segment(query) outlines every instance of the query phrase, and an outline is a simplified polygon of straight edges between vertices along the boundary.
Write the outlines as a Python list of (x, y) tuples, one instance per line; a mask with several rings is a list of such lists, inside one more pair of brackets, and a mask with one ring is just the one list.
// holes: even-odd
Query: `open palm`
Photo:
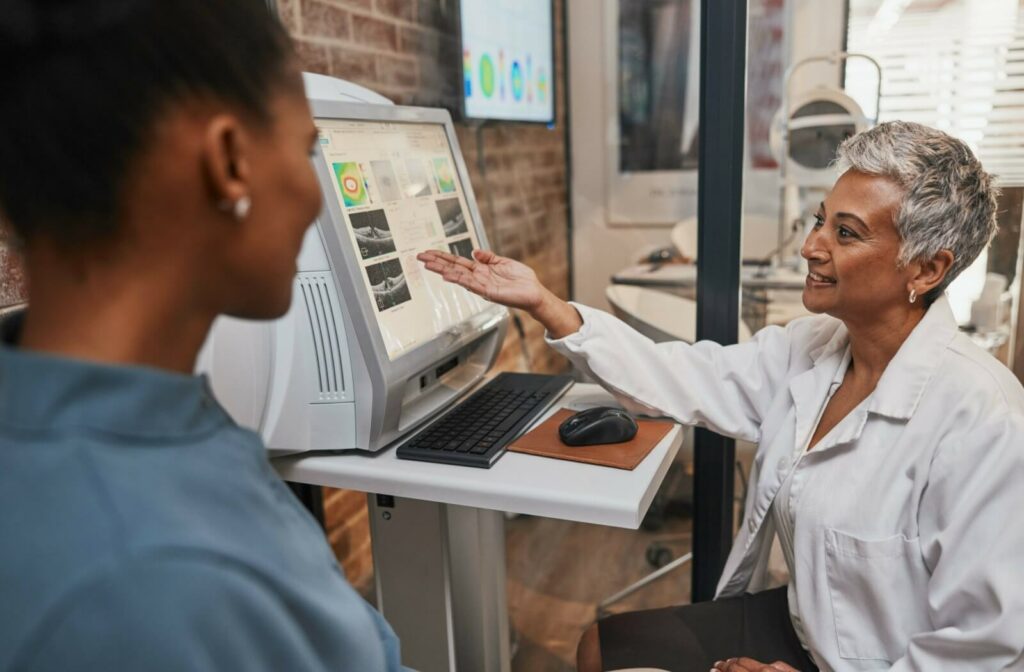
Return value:
[(474, 250), (474, 260), (435, 250), (429, 250), (418, 254), (417, 259), (425, 264), (427, 269), (440, 275), (447, 281), (457, 284), (492, 302), (529, 311), (540, 304), (544, 295), (544, 289), (533, 270), (521, 263), (486, 250)]

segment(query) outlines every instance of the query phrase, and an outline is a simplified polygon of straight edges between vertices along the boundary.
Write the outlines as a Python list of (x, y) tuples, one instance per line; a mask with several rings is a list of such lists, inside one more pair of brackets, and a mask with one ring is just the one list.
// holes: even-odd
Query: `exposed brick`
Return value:
[(561, 138), (558, 138), (560, 145), (559, 147), (546, 149), (538, 155), (538, 161), (541, 165), (550, 166), (557, 166), (565, 160), (564, 151), (564, 145), (561, 145)]
[(324, 0), (333, 4), (354, 8), (361, 10), (368, 11), (372, 10), (373, 0)]
[(523, 217), (526, 213), (526, 206), (521, 202), (517, 200), (512, 200), (514, 201), (506, 202), (497, 208), (496, 216), (506, 220), (518, 219)]
[(410, 87), (415, 87), (418, 81), (417, 72), (417, 62), (412, 58), (378, 55), (377, 60), (378, 78), (384, 84), (389, 86)]
[(276, 4), (278, 15), (284, 28), (290, 33), (295, 34), (299, 32), (299, 18), (300, 14), (299, 7), (299, 0), (277, 0)]
[(310, 37), (322, 37), (338, 39), (347, 39), (351, 36), (350, 16), (349, 12), (333, 5), (327, 4), (319, 0), (301, 0), (301, 10), (302, 16), (301, 25), (303, 34)]
[(375, 0), (375, 8), (378, 13), (392, 17), (408, 21), (416, 21), (418, 13), (416, 0)]
[(327, 74), (331, 72), (331, 67), (329, 51), (326, 46), (300, 40), (295, 40), (295, 50), (303, 69), (306, 71), (322, 74)]
[(441, 46), (441, 36), (436, 30), (426, 30), (416, 27), (402, 26), (398, 28), (400, 50), (404, 52), (426, 56), (436, 57), (440, 54)]
[(378, 81), (376, 64), (377, 60), (373, 53), (357, 50), (350, 47), (331, 47), (331, 75), (373, 88)]
[(485, 152), (484, 164), (489, 176), (493, 173), (504, 170), (506, 167), (506, 155)]
[(356, 43), (382, 50), (392, 52), (397, 51), (398, 45), (397, 26), (392, 22), (361, 15), (352, 15), (352, 37)]
[(531, 174), (524, 175), (523, 179), (529, 185), (534, 193), (550, 191), (564, 186), (564, 173), (557, 165), (553, 165), (548, 169), (539, 169)]

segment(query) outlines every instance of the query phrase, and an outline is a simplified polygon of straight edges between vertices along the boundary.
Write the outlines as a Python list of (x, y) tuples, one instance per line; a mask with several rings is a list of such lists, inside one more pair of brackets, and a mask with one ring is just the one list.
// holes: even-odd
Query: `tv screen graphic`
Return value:
[(554, 121), (554, 87), (552, 13), (552, 0), (461, 0), (460, 7), (463, 66), (463, 109), (466, 119), (486, 119), (550, 123)]

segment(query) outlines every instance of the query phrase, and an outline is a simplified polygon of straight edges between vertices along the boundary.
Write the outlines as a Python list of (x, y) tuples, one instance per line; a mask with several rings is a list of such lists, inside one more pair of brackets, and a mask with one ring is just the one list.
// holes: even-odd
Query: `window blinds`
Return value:
[[(848, 28), (848, 50), (872, 56), (881, 62), (883, 82), (878, 121), (902, 119), (934, 126), (964, 140), (972, 147), (988, 171), (997, 175), (1001, 186), (1024, 186), (1024, 0), (851, 0)], [(875, 117), (875, 70), (856, 58), (847, 63), (846, 90), (863, 108), (867, 117)]]

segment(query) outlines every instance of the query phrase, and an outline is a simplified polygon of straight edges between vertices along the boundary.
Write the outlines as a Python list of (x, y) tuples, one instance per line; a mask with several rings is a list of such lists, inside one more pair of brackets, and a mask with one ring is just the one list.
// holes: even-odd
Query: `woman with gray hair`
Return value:
[[(943, 290), (976, 258), (994, 234), (997, 189), (964, 143), (919, 124), (892, 121), (847, 140), (838, 151), (842, 175), (821, 206), (801, 252), (809, 267), (802, 302), (815, 316), (760, 330), (750, 342), (724, 347), (711, 342), (656, 344), (604, 312), (558, 300), (526, 266), (483, 250), (472, 261), (433, 251), (419, 255), (428, 268), (490, 300), (527, 310), (547, 328), (550, 344), (603, 384), (631, 411), (662, 415), (758, 444), (743, 519), (713, 602), (615, 615), (602, 620), (585, 632), (578, 651), (580, 671), (643, 667), (670, 670), (892, 670), (907, 671), (1024, 669), (1024, 525), (1006, 524), (1024, 509), (1024, 390), (1010, 372), (959, 332)], [(770, 549), (777, 536), (789, 570), (789, 586), (769, 589), (766, 568)]]

